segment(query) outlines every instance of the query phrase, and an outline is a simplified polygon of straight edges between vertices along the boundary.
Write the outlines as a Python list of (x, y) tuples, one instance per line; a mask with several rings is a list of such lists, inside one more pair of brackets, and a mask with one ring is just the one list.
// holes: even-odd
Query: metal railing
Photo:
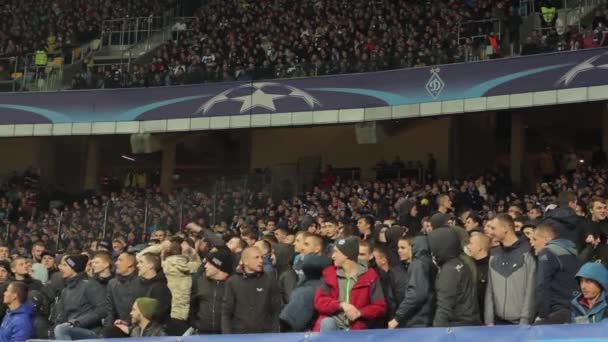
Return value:
[(102, 23), (101, 47), (108, 47), (117, 46), (126, 49), (125, 46), (136, 44), (148, 38), (154, 34), (163, 30), (166, 25), (166, 18), (159, 16), (151, 16), (147, 17), (125, 18), (106, 20)]
[[(562, 0), (562, 6), (556, 9), (564, 9), (582, 7), (594, 7), (606, 3), (606, 0)], [(519, 12), (521, 16), (527, 16), (535, 13), (540, 12), (540, 6), (537, 2), (537, 0), (520, 0), (519, 8)]]
[(494, 18), (492, 19), (476, 20), (472, 21), (460, 22), (458, 24), (458, 39), (459, 45), (463, 40), (470, 39), (474, 41), (481, 39), (485, 40), (490, 33), (494, 32), (498, 38), (498, 40), (501, 40), (502, 30), (502, 24), (500, 20)]
[(9, 57), (5, 58), (0, 58), (0, 92), (13, 92), (19, 89), (19, 82), (23, 80), (23, 74), (19, 70), (19, 57)]

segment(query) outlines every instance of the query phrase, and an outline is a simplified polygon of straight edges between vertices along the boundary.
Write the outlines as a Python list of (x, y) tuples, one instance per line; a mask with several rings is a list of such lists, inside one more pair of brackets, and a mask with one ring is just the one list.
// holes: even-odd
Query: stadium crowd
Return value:
[(56, 54), (61, 53), (63, 49), (70, 49), (100, 36), (104, 20), (127, 17), (140, 16), (158, 15), (176, 1), (152, 1), (136, 0), (130, 1), (104, 0), (75, 0), (41, 1), (25, 0), (14, 1), (10, 0), (0, 2), (0, 11), (4, 19), (0, 25), (0, 57), (9, 57), (24, 56), (39, 49), (43, 49), (49, 54)]
[[(543, 18), (543, 29), (533, 31), (523, 42), (519, 38), (522, 21), (518, 9), (519, 1), (415, 1), (407, 2), (392, 0), (362, 1), (328, 1), (272, 2), (228, 1), (211, 0), (206, 2), (196, 13), (195, 20), (176, 25), (173, 39), (155, 51), (150, 63), (143, 65), (119, 65), (92, 67), (76, 75), (72, 83), (72, 89), (95, 88), (117, 88), (195, 84), (207, 82), (242, 81), (366, 72), (462, 62), (520, 54), (525, 55), (605, 46), (608, 42), (605, 38), (607, 10), (599, 9), (591, 27), (566, 26), (563, 19), (555, 15), (551, 18)], [(558, 6), (555, 1), (542, 1), (545, 6)]]
[[(577, 156), (543, 160), (544, 181), (530, 194), (513, 194), (505, 177), (491, 173), (459, 181), (429, 180), (342, 181), (329, 171), (321, 175), (321, 184), (301, 196), (274, 202), (266, 192), (225, 186), (214, 211), (211, 197), (202, 192), (186, 191), (165, 196), (153, 190), (136, 189), (146, 183), (130, 178), (130, 188), (77, 202), (45, 212), (36, 210), (42, 200), (35, 194), (39, 181), (32, 171), (5, 184), (0, 207), (9, 238), (0, 245), (0, 284), (3, 294), (1, 341), (22, 341), (29, 338), (82, 339), (108, 337), (249, 333), (475, 325), (587, 323), (601, 322), (607, 316), (605, 292), (608, 288), (608, 226), (606, 204), (608, 173), (602, 153), (596, 153), (589, 166), (579, 165)], [(151, 224), (144, 226), (148, 214)]]

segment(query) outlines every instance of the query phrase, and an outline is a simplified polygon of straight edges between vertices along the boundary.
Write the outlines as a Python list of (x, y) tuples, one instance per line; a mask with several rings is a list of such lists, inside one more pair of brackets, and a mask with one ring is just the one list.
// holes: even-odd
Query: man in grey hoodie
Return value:
[(499, 214), (487, 224), (488, 236), (501, 244), (493, 249), (489, 262), (488, 281), (486, 289), (484, 317), (486, 325), (520, 324), (525, 325), (532, 323), (534, 319), (534, 302), (536, 262), (527, 238), (523, 236), (518, 238), (515, 233), (515, 225), (513, 219), (508, 214)]

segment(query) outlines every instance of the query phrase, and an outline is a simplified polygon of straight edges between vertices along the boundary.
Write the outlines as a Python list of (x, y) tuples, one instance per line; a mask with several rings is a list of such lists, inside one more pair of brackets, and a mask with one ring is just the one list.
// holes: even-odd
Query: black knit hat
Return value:
[(220, 270), (230, 275), (234, 272), (235, 268), (233, 261), (234, 259), (230, 251), (223, 249), (218, 249), (209, 253), (207, 257), (207, 262), (214, 266)]
[(67, 256), (65, 260), (66, 264), (72, 268), (76, 273), (80, 273), (85, 271), (89, 258), (85, 255), (70, 255), (72, 256)]
[(347, 237), (349, 238), (340, 239), (335, 242), (335, 247), (349, 259), (356, 262), (358, 261), (359, 251), (359, 239), (355, 237)]

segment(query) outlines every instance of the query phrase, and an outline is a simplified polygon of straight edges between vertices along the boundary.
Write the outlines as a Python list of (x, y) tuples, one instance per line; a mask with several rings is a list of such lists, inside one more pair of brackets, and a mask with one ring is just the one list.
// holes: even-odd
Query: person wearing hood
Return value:
[(360, 330), (367, 329), (371, 321), (384, 317), (387, 305), (378, 276), (375, 271), (362, 262), (358, 263), (359, 249), (359, 239), (352, 237), (337, 240), (334, 246), (334, 252), (332, 256), (334, 265), (326, 268), (323, 272), (323, 285), (315, 293), (314, 305), (319, 314), (313, 330), (315, 331)]
[(412, 239), (406, 238), (400, 238), (398, 245), (398, 251), (402, 264), (408, 264), (404, 286), (394, 289), (397, 302), (399, 303), (393, 319), (388, 324), (389, 329), (393, 329), (399, 327), (403, 328), (418, 327), (427, 327), (432, 325), (435, 300), (434, 282), (436, 270), (432, 262), (428, 241), (426, 236), (419, 236)]
[(311, 254), (302, 260), (301, 269), (304, 275), (303, 279), (299, 281), (296, 287), (291, 293), (289, 300), (282, 310), (279, 316), (281, 327), (281, 331), (296, 332), (302, 332), (307, 331), (313, 328), (315, 314), (314, 301), (315, 292), (321, 287), (322, 283), (321, 279), (323, 270), (327, 267), (331, 265), (331, 261), (323, 255), (319, 254)]
[(461, 258), (461, 243), (456, 232), (449, 228), (439, 228), (432, 231), (429, 235), (428, 240), (432, 256), (439, 269), (435, 282), (436, 298), (436, 308), (432, 326), (445, 327), (475, 325), (480, 323), (479, 309), (477, 299), (475, 278), (473, 274)]
[(262, 251), (255, 247), (249, 247), (242, 252), (240, 271), (227, 281), (222, 310), (222, 334), (270, 333), (279, 331), (279, 322), (278, 318), (281, 308), (281, 295), (276, 278), (264, 272), (263, 267)]
[(3, 303), (9, 308), (0, 326), (0, 342), (24, 342), (34, 337), (34, 306), (28, 299), (28, 289), (26, 285), (21, 282), (12, 282), (3, 293)]
[(211, 250), (207, 257), (204, 265), (205, 273), (196, 277), (193, 282), (192, 295), (190, 310), (191, 323), (194, 330), (193, 335), (213, 335), (222, 333), (221, 325), (222, 319), (222, 305), (227, 281), (233, 273), (235, 269), (232, 253), (226, 248)]
[(294, 258), (294, 253), (293, 246), (291, 245), (280, 243), (274, 245), (272, 256), (272, 260), (275, 267), (276, 268), (278, 284), (282, 294), (283, 304), (286, 304), (289, 300), (291, 293), (297, 284), (298, 280), (298, 277), (292, 266)]
[(535, 307), (534, 307), (536, 260), (532, 254), (532, 250), (528, 240), (525, 236), (517, 237), (513, 219), (507, 214), (500, 214), (488, 222), (487, 227), (488, 236), (500, 244), (493, 249), (489, 262), (488, 283), (486, 289), (484, 319), (486, 325), (505, 325), (514, 324), (527, 325), (533, 323)]
[(172, 297), (171, 293), (167, 285), (167, 280), (162, 270), (162, 263), (160, 258), (158, 255), (150, 253), (145, 253), (138, 259), (137, 268), (140, 279), (140, 289), (139, 296), (142, 297), (152, 298), (157, 300), (157, 304), (154, 317), (151, 318), (156, 322), (163, 324), (167, 322), (170, 316)]
[(535, 230), (532, 241), (533, 247), (538, 260), (536, 280), (536, 309), (537, 315), (536, 324), (563, 324), (571, 321), (570, 301), (578, 293), (578, 287), (574, 276), (581, 266), (574, 243), (569, 240), (557, 238), (557, 234), (555, 228), (549, 225), (541, 224)]
[(98, 282), (88, 279), (84, 273), (88, 262), (88, 257), (84, 255), (69, 255), (62, 259), (60, 266), (60, 270), (66, 282), (66, 286), (62, 291), (58, 301), (54, 306), (57, 312), (55, 322), (54, 335), (57, 340), (71, 340), (97, 338), (99, 337), (97, 330), (101, 328), (102, 322), (108, 311), (108, 303), (106, 300), (106, 292)]
[(406, 227), (409, 235), (414, 236), (419, 235), (421, 228), (421, 221), (419, 215), (418, 207), (415, 201), (408, 199), (406, 199), (399, 203), (397, 208), (398, 212), (398, 218), (397, 222), (399, 226)]
[(607, 314), (608, 304), (606, 296), (608, 289), (608, 270), (603, 264), (597, 263), (585, 263), (577, 273), (576, 276), (581, 293), (571, 301), (572, 315), (571, 323), (598, 323), (607, 321)]
[(575, 211), (577, 203), (576, 195), (571, 192), (566, 191), (559, 194), (557, 201), (557, 206), (555, 209), (547, 211), (541, 223), (548, 224), (556, 228), (558, 238), (568, 239), (576, 244), (580, 244), (580, 234), (577, 228), (583, 219), (577, 215)]

